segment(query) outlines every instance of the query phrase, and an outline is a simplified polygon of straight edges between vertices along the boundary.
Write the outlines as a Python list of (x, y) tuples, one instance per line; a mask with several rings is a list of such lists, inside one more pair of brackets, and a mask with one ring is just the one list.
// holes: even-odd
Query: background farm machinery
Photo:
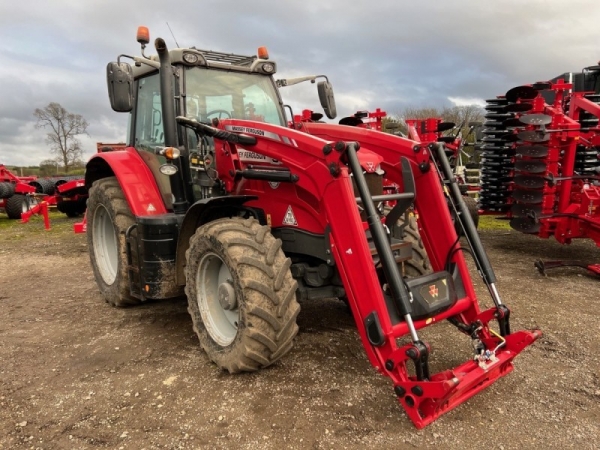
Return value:
[[(512, 88), (504, 95), (488, 100), (481, 149), (481, 188), (479, 202), (482, 211), (508, 219), (515, 230), (545, 238), (552, 236), (560, 243), (567, 244), (577, 238), (590, 238), (600, 247), (600, 66), (591, 66), (578, 73), (565, 73), (551, 80)], [(580, 265), (600, 275), (600, 265), (582, 261), (566, 262), (557, 261), (545, 262), (537, 261), (536, 265), (542, 272), (548, 268), (564, 265)]]
[(46, 228), (49, 228), (48, 208), (53, 206), (69, 217), (76, 217), (85, 213), (87, 194), (83, 179), (79, 176), (62, 176), (41, 178), (33, 177), (20, 177), (11, 172), (4, 166), (0, 164), (0, 206), (10, 219), (22, 219), (25, 223), (34, 214), (40, 214), (44, 216)]
[[(440, 118), (415, 119), (405, 118), (406, 133), (400, 132), (400, 123), (395, 121), (383, 121), (387, 116), (386, 112), (378, 108), (374, 111), (359, 111), (350, 116), (340, 119), (338, 124), (383, 132), (387, 131), (394, 135), (407, 138), (422, 146), (434, 145), (440, 143), (444, 143), (444, 151), (466, 206), (476, 228), (479, 222), (479, 215), (476, 197), (479, 190), (479, 170), (465, 167), (464, 157), (472, 157), (463, 150), (473, 132), (473, 145), (476, 140), (475, 131), (479, 131), (481, 123), (471, 123), (458, 126), (451, 122), (445, 122)], [(447, 187), (449, 182), (440, 171), (440, 179), (446, 187), (444, 191), (448, 200), (449, 208), (457, 234), (462, 234), (462, 227), (457, 218), (461, 213), (451, 204)], [(303, 129), (295, 123), (318, 122), (323, 116), (310, 110), (304, 110), (301, 115), (295, 116), (294, 121), (289, 124), (294, 128)], [(394, 183), (384, 180), (383, 191), (387, 193), (395, 192), (398, 188)], [(465, 134), (463, 128), (468, 128)], [(471, 172), (477, 172), (474, 177)], [(394, 201), (387, 204), (393, 205)]]

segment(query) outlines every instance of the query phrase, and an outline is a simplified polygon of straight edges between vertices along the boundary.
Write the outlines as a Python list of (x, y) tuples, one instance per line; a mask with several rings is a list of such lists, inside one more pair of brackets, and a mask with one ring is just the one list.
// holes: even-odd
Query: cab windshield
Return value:
[(273, 83), (271, 77), (254, 73), (236, 72), (202, 68), (198, 67), (187, 67), (185, 83), (186, 103), (186, 116), (205, 122), (210, 122), (213, 118), (224, 119), (231, 118), (258, 121), (284, 126), (285, 122), (278, 96)]

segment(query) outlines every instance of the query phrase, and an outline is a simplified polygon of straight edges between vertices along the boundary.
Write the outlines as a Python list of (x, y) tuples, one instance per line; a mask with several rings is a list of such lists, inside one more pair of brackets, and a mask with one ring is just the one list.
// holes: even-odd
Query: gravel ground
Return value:
[[(435, 448), (453, 449), (600, 448), (600, 339), (599, 280), (580, 269), (559, 269), (543, 277), (532, 268), (534, 259), (600, 259), (594, 244), (584, 240), (568, 247), (508, 230), (480, 232), (495, 269), (502, 298), (512, 309), (512, 329), (541, 328), (545, 335), (517, 358), (512, 373), (424, 429), (416, 431), (395, 398), (391, 384), (369, 365), (350, 315), (340, 300), (303, 303), (295, 347), (282, 361), (258, 373), (232, 376), (218, 370), (201, 351), (193, 331), (185, 300), (165, 301), (122, 310), (110, 307), (100, 297), (92, 275), (84, 236), (71, 234), (72, 219), (54, 218), (52, 230), (45, 232), (40, 221), (6, 225), (7, 219), (0, 217), (0, 449), (34, 448), (45, 449), (151, 449), (238, 448), (243, 449)], [(432, 369), (448, 368), (469, 358), (470, 344), (449, 325), (441, 324), (423, 334), (432, 343)], [(491, 303), (478, 283), (483, 304)]]

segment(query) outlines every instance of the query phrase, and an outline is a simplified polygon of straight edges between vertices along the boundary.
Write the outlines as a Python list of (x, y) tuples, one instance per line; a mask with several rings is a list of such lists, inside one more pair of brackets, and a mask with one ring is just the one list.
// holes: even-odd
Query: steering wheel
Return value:
[[(231, 119), (232, 118), (231, 114), (227, 110), (221, 109), (214, 109), (216, 110), (209, 111), (206, 115), (207, 119), (212, 115), (218, 114), (218, 119), (227, 118)], [(222, 116), (225, 115), (225, 117)]]

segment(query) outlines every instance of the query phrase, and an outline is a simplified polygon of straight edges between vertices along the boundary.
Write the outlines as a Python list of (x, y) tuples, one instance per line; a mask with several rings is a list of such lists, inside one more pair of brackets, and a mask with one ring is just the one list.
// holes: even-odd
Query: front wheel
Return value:
[(135, 223), (134, 217), (125, 198), (119, 183), (115, 177), (109, 177), (95, 181), (89, 192), (87, 219), (87, 240), (91, 263), (97, 284), (105, 300), (112, 305), (120, 307), (136, 304), (141, 301), (130, 295), (130, 291), (127, 270), (126, 241), (125, 234), (128, 228)]
[(206, 353), (219, 367), (232, 373), (257, 370), (270, 365), (287, 353), (298, 330), (296, 320), (300, 307), (296, 300), (297, 283), (292, 277), (290, 270), (291, 261), (283, 254), (280, 240), (273, 237), (267, 226), (262, 226), (254, 219), (228, 218), (213, 221), (200, 227), (190, 241), (190, 246), (186, 254), (186, 292), (194, 329)]

